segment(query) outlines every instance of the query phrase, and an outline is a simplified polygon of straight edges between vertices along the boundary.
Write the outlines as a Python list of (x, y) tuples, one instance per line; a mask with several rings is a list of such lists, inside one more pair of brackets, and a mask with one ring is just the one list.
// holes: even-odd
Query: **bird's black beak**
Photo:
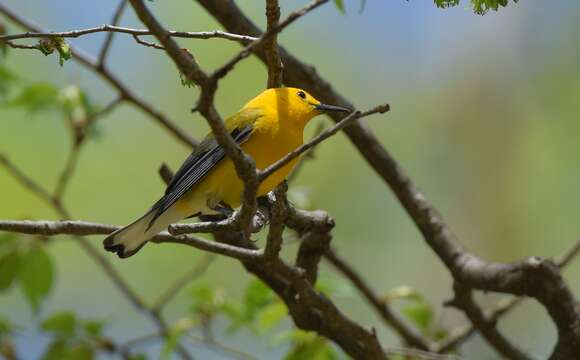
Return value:
[(318, 110), (324, 112), (345, 112), (350, 113), (351, 111), (350, 109), (338, 106), (324, 104), (322, 103), (318, 103), (320, 104), (314, 106), (316, 110)]

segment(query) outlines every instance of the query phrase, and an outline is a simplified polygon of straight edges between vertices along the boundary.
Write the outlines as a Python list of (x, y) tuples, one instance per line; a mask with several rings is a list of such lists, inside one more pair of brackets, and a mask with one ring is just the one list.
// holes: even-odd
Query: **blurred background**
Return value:
[[(305, 62), (310, 63), (361, 110), (388, 101), (392, 112), (364, 119), (445, 218), (464, 246), (485, 259), (508, 262), (530, 255), (557, 256), (573, 245), (580, 234), (579, 102), (580, 92), (579, 1), (567, 0), (555, 2), (523, 1), (483, 16), (475, 15), (466, 2), (455, 8), (437, 9), (431, 1), (369, 1), (361, 13), (358, 1), (345, 1), (346, 15), (330, 3), (300, 20), (281, 34), (279, 42)], [(440, 307), (452, 294), (450, 277), (391, 193), (341, 133), (321, 145), (291, 187), (293, 196), (309, 207), (327, 210), (336, 220), (333, 244), (381, 294), (403, 285), (417, 289), (436, 310), (437, 326), (449, 329), (466, 322), (455, 310)], [(124, 225), (146, 210), (165, 189), (156, 171), (163, 161), (176, 168), (190, 151), (144, 114), (126, 104), (98, 122), (99, 137), (86, 144), (65, 200), (75, 219)], [(90, 258), (70, 238), (57, 236), (48, 248), (56, 268), (56, 283), (37, 314), (32, 313), (18, 287), (0, 293), (0, 315), (24, 326), (17, 338), (19, 347), (26, 346), (25, 359), (38, 358), (49, 340), (34, 330), (38, 319), (59, 310), (73, 310), (82, 317), (108, 319), (107, 335), (123, 340), (154, 331), (151, 322), (133, 309)], [(109, 68), (134, 89), (198, 139), (209, 130), (202, 117), (189, 113), (197, 98), (198, 90), (181, 86), (176, 68), (161, 51), (137, 45), (130, 36), (117, 35), (110, 55)], [(71, 145), (65, 122), (57, 112), (34, 113), (6, 105), (0, 108), (0, 151), (48, 188), (53, 188)], [(177, 276), (188, 271), (204, 254), (175, 245), (148, 245), (138, 255), (124, 262), (105, 254), (145, 299), (152, 299)], [(115, 93), (96, 76), (69, 60), (61, 69), (55, 56), (44, 57), (37, 51), (11, 50), (4, 64), (27, 83), (46, 82), (62, 87), (73, 84), (85, 90), (93, 103), (105, 105)], [(61, 31), (107, 24), (118, 1), (82, 2), (71, 0), (1, 0), (5, 4), (52, 30)], [(555, 342), (555, 329), (542, 308), (530, 300), (502, 320), (498, 326), (521, 347), (544, 359)], [(193, 289), (201, 282), (222, 289), (228, 298), (239, 299), (250, 279), (237, 262), (220, 257), (207, 272), (173, 301), (165, 312), (171, 322), (189, 311)], [(262, 64), (249, 57), (221, 84), (216, 104), (222, 115), (230, 115), (265, 87), (266, 73)], [(0, 219), (56, 219), (54, 212), (1, 170), (0, 175)], [(336, 289), (332, 296), (343, 311), (364, 325), (376, 327), (385, 346), (398, 344), (397, 339), (358, 295), (328, 267), (323, 267), (321, 279)], [(158, 1), (148, 4), (170, 30), (198, 31), (218, 29), (219, 25), (194, 1)], [(222, 342), (265, 359), (279, 359), (289, 345), (257, 337), (245, 330), (228, 335), (225, 319), (215, 330)], [(207, 70), (217, 67), (238, 51), (239, 46), (222, 39), (181, 41)], [(493, 359), (498, 357), (477, 335), (462, 348), (468, 359)], [(70, 41), (96, 55), (105, 35), (99, 33)], [(257, 23), (264, 26), (262, 1), (242, 2), (238, 5)], [(580, 262), (574, 263), (564, 273), (574, 291), (580, 291)], [(231, 358), (190, 343), (189, 347), (203, 358)], [(120, 24), (142, 28), (129, 8)], [(283, 16), (306, 2), (281, 1)], [(141, 348), (154, 357), (162, 346), (154, 342)], [(485, 294), (479, 300), (491, 306), (499, 297)], [(101, 236), (89, 237), (100, 248)], [(8, 32), (22, 32), (9, 23)], [(297, 247), (289, 244), (286, 249), (290, 255)], [(287, 320), (276, 331), (291, 326)], [(329, 124), (328, 118), (313, 121)]]

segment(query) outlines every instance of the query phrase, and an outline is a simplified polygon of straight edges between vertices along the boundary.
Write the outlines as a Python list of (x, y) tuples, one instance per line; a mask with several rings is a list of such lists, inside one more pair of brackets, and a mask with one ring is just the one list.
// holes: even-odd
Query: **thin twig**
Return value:
[(213, 78), (223, 78), (228, 72), (232, 70), (237, 63), (250, 55), (255, 49), (263, 44), (268, 38), (281, 32), (286, 27), (302, 16), (313, 10), (329, 0), (315, 0), (310, 3), (301, 9), (292, 13), (284, 20), (265, 32), (257, 39), (250, 43), (241, 51), (235, 56), (215, 71), (212, 75)]
[(373, 114), (386, 112), (390, 109), (388, 104), (381, 105), (365, 112), (361, 112), (357, 111), (353, 112), (337, 123), (332, 127), (326, 130), (306, 143), (297, 148), (263, 170), (259, 172), (260, 181), (266, 178), (292, 160), (321, 142), (334, 135), (342, 129), (349, 125), (354, 121)]
[(67, 158), (66, 163), (60, 175), (58, 180), (54, 191), (52, 196), (56, 201), (61, 202), (65, 191), (72, 177), (74, 171), (77, 165), (80, 152), (81, 144), (83, 143), (74, 142), (72, 145)]
[[(105, 24), (101, 26), (84, 29), (59, 32), (33, 31), (18, 34), (6, 35), (0, 36), (0, 42), (20, 39), (41, 38), (53, 38), (57, 37), (64, 38), (77, 38), (85, 35), (103, 32), (110, 33), (122, 33), (137, 36), (142, 36), (153, 35), (152, 31), (144, 29), (139, 29), (117, 26), (115, 25)], [(230, 33), (218, 30), (210, 31), (192, 32), (168, 30), (166, 34), (170, 37), (192, 39), (209, 39), (218, 38), (230, 40), (242, 43), (248, 43), (259, 39), (251, 36)]]
[(138, 43), (147, 47), (149, 47), (161, 50), (165, 50), (165, 48), (164, 47), (154, 43), (143, 40), (137, 35), (133, 35), (134, 40)]
[(188, 335), (187, 338), (194, 342), (201, 343), (216, 351), (227, 354), (231, 357), (242, 360), (256, 360), (259, 359), (250, 354), (234, 348), (225, 345), (212, 338), (206, 336), (202, 336)]
[[(98, 67), (102, 67), (105, 63), (108, 54), (111, 47), (115, 32), (109, 32), (107, 35), (102, 47), (100, 53), (98, 57)], [(111, 22), (112, 26), (116, 26), (120, 21), (122, 15), (127, 3), (127, 0), (120, 0), (119, 4), (113, 15)]]

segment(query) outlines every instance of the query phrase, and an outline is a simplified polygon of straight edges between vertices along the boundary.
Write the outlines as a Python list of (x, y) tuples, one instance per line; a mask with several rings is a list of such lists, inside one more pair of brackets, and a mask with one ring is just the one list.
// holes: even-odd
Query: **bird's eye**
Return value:
[(306, 95), (305, 92), (301, 91), (298, 91), (297, 95), (301, 98), (304, 99), (306, 99)]

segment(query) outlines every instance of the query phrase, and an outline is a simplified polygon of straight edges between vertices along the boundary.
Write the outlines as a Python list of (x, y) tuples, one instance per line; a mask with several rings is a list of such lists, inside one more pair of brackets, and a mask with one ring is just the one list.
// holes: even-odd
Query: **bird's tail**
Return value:
[(163, 230), (169, 225), (182, 219), (183, 215), (174, 208), (176, 207), (171, 207), (163, 213), (151, 223), (154, 218), (156, 213), (153, 209), (132, 223), (111, 233), (103, 242), (105, 250), (116, 253), (121, 258), (126, 258), (132, 256), (142, 248), (147, 241)]

